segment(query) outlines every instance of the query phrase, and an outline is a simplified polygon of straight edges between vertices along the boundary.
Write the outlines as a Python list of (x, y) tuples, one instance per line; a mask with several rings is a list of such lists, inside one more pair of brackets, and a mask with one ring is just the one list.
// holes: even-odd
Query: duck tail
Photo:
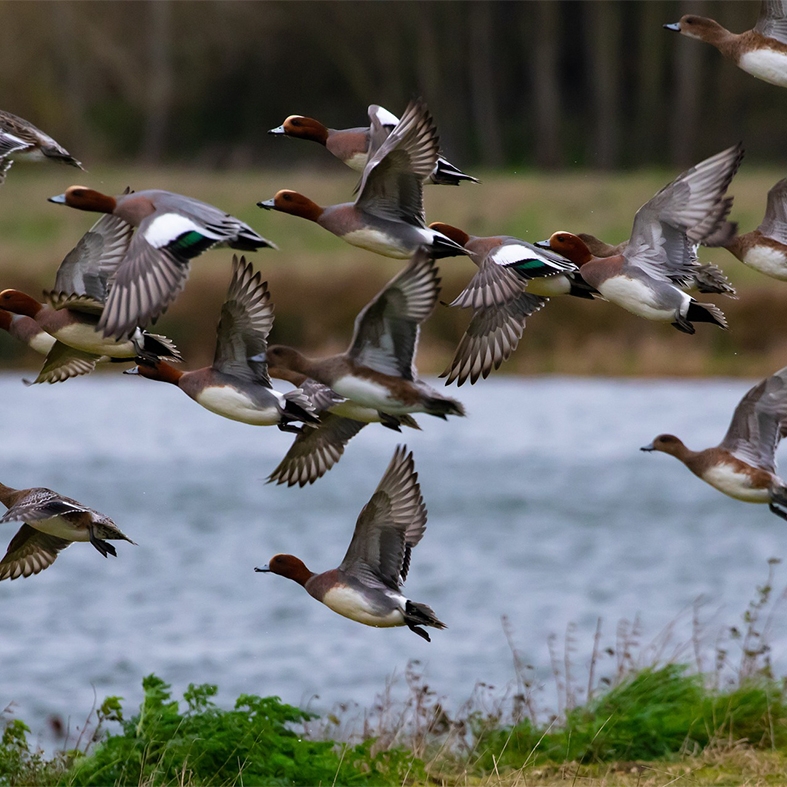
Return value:
[(715, 324), (725, 330), (729, 327), (725, 316), (721, 310), (713, 304), (709, 303), (701, 303), (692, 299), (690, 302), (685, 318), (690, 322), (705, 322)]
[(278, 249), (275, 243), (259, 235), (250, 228), (242, 228), (238, 233), (235, 239), (227, 244), (230, 248), (242, 251), (255, 251), (261, 248), (267, 248)]
[(285, 404), (283, 409), (285, 419), (298, 421), (315, 424), (319, 423), (319, 418), (314, 412), (314, 408), (308, 396), (299, 389), (295, 389), (284, 394)]
[(182, 357), (175, 344), (172, 340), (167, 337), (150, 333), (143, 331), (143, 341), (140, 355), (143, 357), (151, 357), (157, 359), (161, 359), (172, 362), (182, 362)]
[(468, 253), (464, 247), (447, 237), (436, 233), (434, 236), (431, 247), (428, 247), (428, 252), (433, 259), (439, 259), (449, 257), (466, 255)]
[(440, 157), (435, 168), (431, 174), (429, 180), (433, 183), (439, 185), (453, 185), (458, 186), (463, 181), (478, 183), (478, 179), (466, 174), (445, 159)]
[(409, 629), (429, 642), (431, 641), (427, 632), (423, 630), (420, 626), (428, 626), (440, 629), (446, 629), (447, 627), (444, 623), (437, 618), (434, 612), (428, 605), (406, 600), (405, 605), (404, 617), (405, 623)]
[(445, 419), (449, 415), (465, 416), (466, 413), (463, 405), (458, 401), (448, 397), (439, 397), (433, 396), (426, 399), (426, 412), (431, 415)]

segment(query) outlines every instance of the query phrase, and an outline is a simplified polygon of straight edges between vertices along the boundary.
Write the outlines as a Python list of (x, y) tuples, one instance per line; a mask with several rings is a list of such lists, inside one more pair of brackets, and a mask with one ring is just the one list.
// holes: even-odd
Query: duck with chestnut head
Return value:
[(259, 207), (298, 216), (314, 222), (350, 244), (382, 255), (400, 259), (410, 258), (420, 247), (426, 247), (434, 258), (462, 255), (466, 253), (462, 246), (426, 226), (423, 202), (423, 181), (434, 168), (438, 157), (439, 141), (435, 124), (425, 104), (420, 100), (409, 104), (399, 123), (370, 158), (364, 168), (355, 202), (322, 207), (296, 191), (281, 190), (271, 199), (258, 202)]
[[(367, 110), (371, 126), (342, 129), (330, 129), (316, 119), (300, 115), (291, 115), (279, 126), (268, 131), (269, 135), (282, 136), (313, 141), (324, 146), (333, 155), (352, 169), (362, 172), (376, 149), (391, 133), (399, 123), (399, 118), (378, 105), (370, 105)], [(425, 182), (440, 185), (458, 185), (463, 181), (478, 182), (477, 179), (464, 173), (440, 155)]]
[(401, 588), (408, 575), (412, 550), (418, 545), (426, 529), (426, 510), (414, 466), (413, 454), (401, 445), (396, 451), (376, 490), (359, 515), (348, 551), (339, 567), (319, 574), (314, 573), (297, 557), (287, 554), (276, 554), (264, 567), (254, 568), (258, 572), (279, 574), (298, 583), (313, 597), (341, 615), (369, 626), (386, 628), (405, 626), (429, 642), (430, 637), (423, 627), (447, 628), (428, 605), (412, 601), (404, 596)]
[(126, 251), (116, 266), (112, 283), (98, 326), (105, 336), (117, 338), (129, 337), (139, 326), (143, 328), (163, 314), (185, 285), (191, 260), (210, 248), (224, 246), (243, 251), (255, 251), (262, 247), (276, 248), (275, 244), (262, 237), (247, 224), (213, 206), (190, 197), (162, 190), (147, 190), (126, 193), (113, 197), (83, 186), (71, 186), (63, 194), (50, 198), (51, 202), (86, 211), (112, 214), (134, 232)]
[(630, 239), (616, 255), (602, 257), (594, 256), (585, 241), (576, 234), (562, 231), (535, 245), (547, 247), (567, 258), (579, 266), (579, 275), (606, 299), (645, 319), (669, 322), (681, 332), (695, 333), (693, 322), (710, 322), (726, 330), (727, 324), (723, 314), (715, 305), (697, 301), (680, 288), (695, 276), (697, 268), (696, 244), (718, 233), (727, 225), (726, 219), (733, 200), (725, 195), (743, 155), (742, 146), (736, 145), (702, 162), (683, 173), (642, 206), (635, 215)]

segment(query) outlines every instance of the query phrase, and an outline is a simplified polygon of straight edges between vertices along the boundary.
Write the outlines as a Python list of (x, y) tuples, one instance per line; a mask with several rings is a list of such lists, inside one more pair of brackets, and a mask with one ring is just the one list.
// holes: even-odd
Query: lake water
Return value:
[[(564, 638), (568, 624), (576, 624), (572, 663), (582, 681), (598, 617), (603, 618), (604, 642), (613, 645), (618, 620), (640, 618), (643, 643), (675, 624), (672, 646), (690, 642), (692, 603), (702, 596), (703, 650), (710, 666), (718, 632), (736, 622), (766, 575), (768, 557), (785, 555), (787, 524), (761, 507), (730, 500), (701, 482), (672, 457), (637, 450), (660, 432), (674, 432), (695, 448), (718, 443), (749, 381), (629, 381), (559, 378), (495, 379), (456, 391), (470, 417), (445, 422), (422, 415), (423, 432), (396, 433), (371, 425), (351, 442), (342, 461), (313, 487), (289, 489), (263, 483), (293, 439), (277, 430), (235, 423), (206, 412), (174, 387), (122, 376), (81, 378), (63, 385), (25, 388), (17, 375), (0, 376), (3, 447), (0, 480), (14, 487), (47, 486), (107, 513), (139, 546), (117, 541), (118, 558), (105, 559), (87, 544), (73, 545), (39, 576), (0, 583), (0, 706), (41, 732), (52, 713), (81, 725), (97, 696), (122, 695), (132, 711), (141, 699), (141, 676), (154, 672), (180, 692), (189, 683), (218, 683), (220, 704), (230, 705), (240, 692), (280, 696), (286, 701), (325, 710), (341, 700), (369, 707), (392, 674), (402, 674), (409, 660), (421, 660), (428, 684), (455, 706), (466, 700), (479, 680), (502, 688), (513, 681), (512, 657), (500, 619), (506, 615), (516, 647), (549, 683), (549, 634)], [(427, 643), (404, 628), (378, 631), (339, 617), (285, 578), (252, 572), (277, 552), (294, 552), (315, 572), (339, 565), (349, 542), (355, 522), (402, 438), (413, 450), (429, 515), (427, 533), (414, 553), (406, 594), (432, 606), (449, 627)], [(787, 633), (778, 614), (770, 638), (776, 658), (785, 652)], [(4, 550), (15, 529), (6, 524), (1, 546)]]

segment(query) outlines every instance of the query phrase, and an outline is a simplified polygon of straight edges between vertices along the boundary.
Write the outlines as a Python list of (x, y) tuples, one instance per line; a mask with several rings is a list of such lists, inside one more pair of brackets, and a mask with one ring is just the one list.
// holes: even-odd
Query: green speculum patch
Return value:
[(168, 249), (188, 258), (196, 257), (216, 243), (215, 238), (209, 238), (194, 230), (191, 230), (179, 236), (167, 246)]
[(541, 270), (554, 270), (552, 266), (546, 264), (542, 261), (537, 259), (527, 259), (512, 264), (508, 267), (512, 267), (516, 270), (526, 271), (531, 274), (534, 272)]

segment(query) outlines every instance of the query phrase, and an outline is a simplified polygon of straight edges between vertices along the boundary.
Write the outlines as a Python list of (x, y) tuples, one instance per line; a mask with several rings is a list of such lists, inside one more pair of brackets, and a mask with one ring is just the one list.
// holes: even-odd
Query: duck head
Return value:
[(19, 314), (34, 318), (43, 307), (43, 305), (30, 296), (20, 291), (12, 289), (5, 289), (0, 294), (0, 308), (15, 314)]
[(309, 375), (305, 368), (308, 363), (306, 357), (293, 348), (282, 345), (270, 345), (265, 355), (269, 368), (273, 367), (277, 368), (277, 375), (278, 379), (290, 379), (281, 376), (283, 373), (292, 372), (302, 375)]
[(123, 374), (138, 375), (150, 379), (178, 385), (181, 378), (184, 372), (161, 360), (151, 361), (142, 361), (138, 359), (138, 363), (135, 367), (125, 370)]
[(115, 198), (84, 186), (72, 185), (63, 194), (48, 198), (51, 203), (64, 204), (73, 208), (92, 212), (113, 213), (116, 206)]
[(658, 436), (649, 444), (639, 449), (646, 452), (659, 451), (681, 458), (687, 451), (686, 447), (678, 437), (670, 434), (662, 434)]
[(296, 582), (301, 585), (305, 585), (308, 580), (314, 575), (299, 558), (289, 554), (276, 554), (264, 567), (255, 567), (255, 572), (266, 573), (274, 573), (288, 578)]
[(268, 134), (280, 136), (287, 136), (305, 139), (315, 141), (321, 144), (325, 145), (328, 138), (328, 129), (321, 123), (313, 118), (297, 115), (291, 115), (278, 127), (269, 130)]
[(592, 259), (592, 255), (585, 242), (575, 234), (561, 231), (552, 234), (548, 241), (540, 241), (534, 244), (540, 248), (547, 248), (561, 255), (575, 264), (580, 266)]
[(324, 209), (300, 193), (290, 190), (279, 190), (272, 199), (261, 201), (257, 203), (258, 207), (269, 210), (273, 210), (298, 216), (317, 222)]
[(682, 16), (678, 23), (663, 24), (663, 28), (668, 30), (681, 33), (683, 35), (712, 43), (716, 42), (730, 35), (729, 31), (713, 19), (690, 14)]

